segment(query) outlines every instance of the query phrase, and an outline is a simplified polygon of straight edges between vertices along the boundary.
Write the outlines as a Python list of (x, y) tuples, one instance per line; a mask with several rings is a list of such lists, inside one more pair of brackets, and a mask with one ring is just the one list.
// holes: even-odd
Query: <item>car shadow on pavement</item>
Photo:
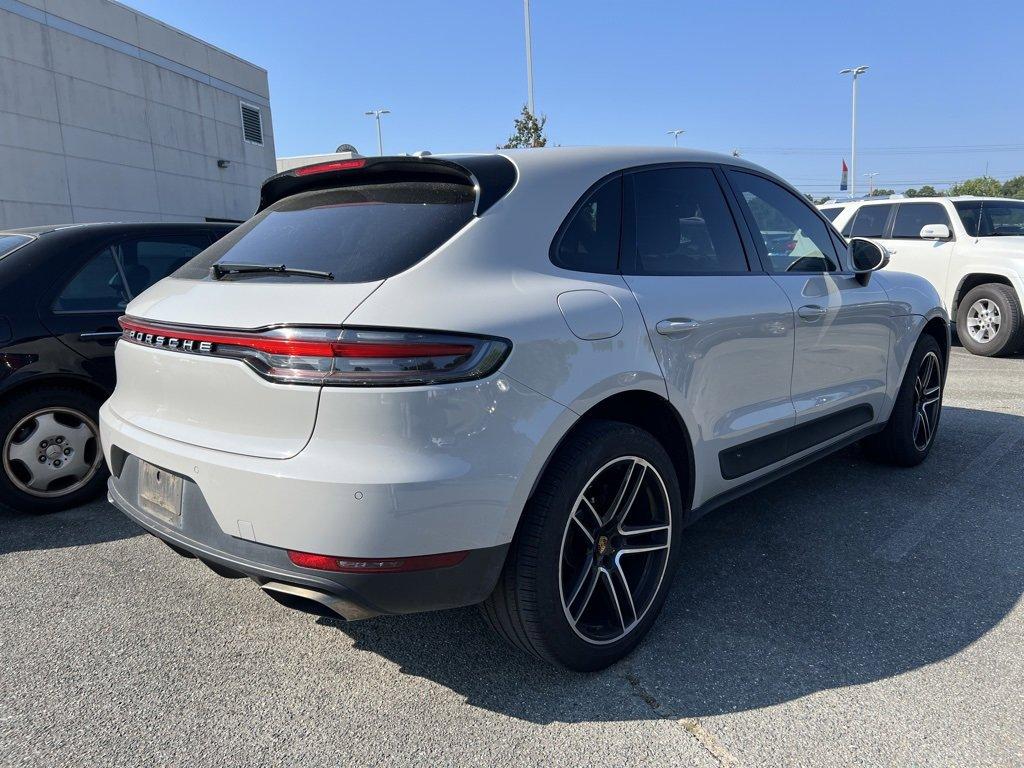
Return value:
[(104, 499), (97, 500), (68, 511), (39, 515), (22, 513), (0, 506), (0, 555), (22, 551), (57, 549), (115, 541), (141, 535), (145, 532), (115, 509)]
[(390, 659), (404, 671), (452, 689), (473, 705), (537, 723), (635, 719), (639, 717), (700, 717), (779, 704), (818, 691), (867, 683), (914, 670), (957, 653), (986, 634), (1014, 607), (1024, 591), (1024, 417), (946, 406), (940, 436), (928, 461), (914, 469), (895, 469), (868, 462), (854, 446), (710, 514), (685, 532), (682, 563), (662, 615), (649, 636), (631, 656), (603, 673), (580, 675), (554, 670), (493, 638), (474, 609), (337, 624), (362, 649)]

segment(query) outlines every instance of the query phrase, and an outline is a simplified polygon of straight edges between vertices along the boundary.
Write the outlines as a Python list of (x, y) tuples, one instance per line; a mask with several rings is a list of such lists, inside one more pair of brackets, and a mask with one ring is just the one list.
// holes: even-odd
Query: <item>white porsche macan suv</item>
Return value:
[(933, 288), (921, 278), (884, 271), (886, 252), (866, 239), (847, 243), (804, 198), (772, 174), (737, 158), (684, 150), (558, 148), (455, 156), (358, 158), (290, 170), (266, 181), (256, 216), (129, 304), (116, 351), (118, 388), (101, 410), (102, 443), (112, 472), (109, 499), (145, 529), (224, 576), (249, 576), (281, 604), (350, 619), (476, 604), (503, 638), (543, 659), (577, 670), (600, 669), (630, 652), (656, 619), (678, 564), (682, 529), (705, 512), (836, 449), (861, 440), (874, 457), (907, 467), (925, 459), (936, 437), (949, 345), (948, 319)]

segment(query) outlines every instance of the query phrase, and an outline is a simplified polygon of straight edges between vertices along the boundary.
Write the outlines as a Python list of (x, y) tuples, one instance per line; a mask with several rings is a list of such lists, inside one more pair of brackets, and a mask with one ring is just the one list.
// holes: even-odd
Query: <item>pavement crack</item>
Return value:
[(718, 738), (703, 726), (697, 718), (678, 717), (666, 710), (652, 693), (645, 688), (637, 675), (628, 671), (624, 676), (636, 695), (649, 706), (657, 716), (681, 725), (718, 764), (724, 768), (735, 768), (739, 767), (739, 762), (735, 756), (731, 754)]

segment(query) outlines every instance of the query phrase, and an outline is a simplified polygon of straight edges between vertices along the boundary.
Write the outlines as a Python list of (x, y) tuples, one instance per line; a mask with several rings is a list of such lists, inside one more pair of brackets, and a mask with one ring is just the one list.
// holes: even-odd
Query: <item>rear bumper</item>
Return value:
[[(191, 444), (157, 434), (121, 415), (120, 405), (135, 384), (125, 379), (100, 411), (101, 442), (110, 467), (117, 476), (124, 456), (134, 456), (190, 480), (200, 491), (220, 533), (277, 548), (355, 558), (390, 558), (482, 549), (509, 543), (532, 487), (549, 454), (576, 416), (560, 405), (502, 375), (484, 380), (444, 386), (387, 390), (323, 389), (314, 430), (303, 450), (291, 458), (266, 458)], [(252, 413), (238, 431), (256, 432), (263, 414)], [(157, 400), (152, 412), (162, 413)]]
[(142, 510), (138, 502), (138, 457), (126, 455), (116, 477), (112, 476), (108, 485), (108, 498), (113, 504), (147, 531), (162, 540), (183, 556), (198, 558), (218, 574), (229, 578), (248, 577), (254, 580), (272, 597), (286, 606), (321, 614), (334, 614), (348, 620), (360, 619), (382, 614), (398, 614), (471, 605), (485, 599), (495, 584), (509, 544), (471, 550), (465, 560), (452, 567), (404, 573), (353, 574), (311, 570), (294, 565), (283, 549), (228, 535), (218, 525), (198, 485), (188, 478), (184, 479), (180, 525), (173, 525)]

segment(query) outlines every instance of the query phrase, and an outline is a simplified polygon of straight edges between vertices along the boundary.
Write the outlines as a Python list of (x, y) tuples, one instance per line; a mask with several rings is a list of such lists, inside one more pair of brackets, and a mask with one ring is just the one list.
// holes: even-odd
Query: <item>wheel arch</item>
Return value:
[(23, 378), (11, 384), (0, 393), (0, 398), (6, 401), (19, 396), (27, 392), (49, 387), (75, 389), (95, 398), (101, 403), (110, 396), (110, 392), (101, 385), (90, 379), (72, 374), (54, 373), (50, 374), (40, 374)]
[(926, 335), (932, 336), (938, 344), (942, 354), (943, 370), (943, 379), (945, 379), (945, 375), (948, 370), (950, 354), (951, 338), (949, 322), (944, 318), (940, 316), (935, 316), (929, 319), (921, 331), (919, 337)]
[(955, 320), (961, 299), (970, 291), (979, 286), (991, 283), (995, 283), (1005, 285), (1016, 291), (1013, 283), (1007, 275), (989, 272), (971, 272), (964, 275), (959, 281), (950, 309), (950, 316)]
[(614, 421), (633, 425), (650, 433), (661, 443), (670, 457), (680, 483), (686, 516), (693, 507), (695, 472), (693, 443), (689, 432), (680, 414), (666, 398), (649, 390), (634, 389), (616, 393), (596, 403), (583, 413), (561, 437), (534, 481), (529, 497), (533, 495), (546, 472), (549, 463), (567, 441), (583, 426), (598, 420)]

